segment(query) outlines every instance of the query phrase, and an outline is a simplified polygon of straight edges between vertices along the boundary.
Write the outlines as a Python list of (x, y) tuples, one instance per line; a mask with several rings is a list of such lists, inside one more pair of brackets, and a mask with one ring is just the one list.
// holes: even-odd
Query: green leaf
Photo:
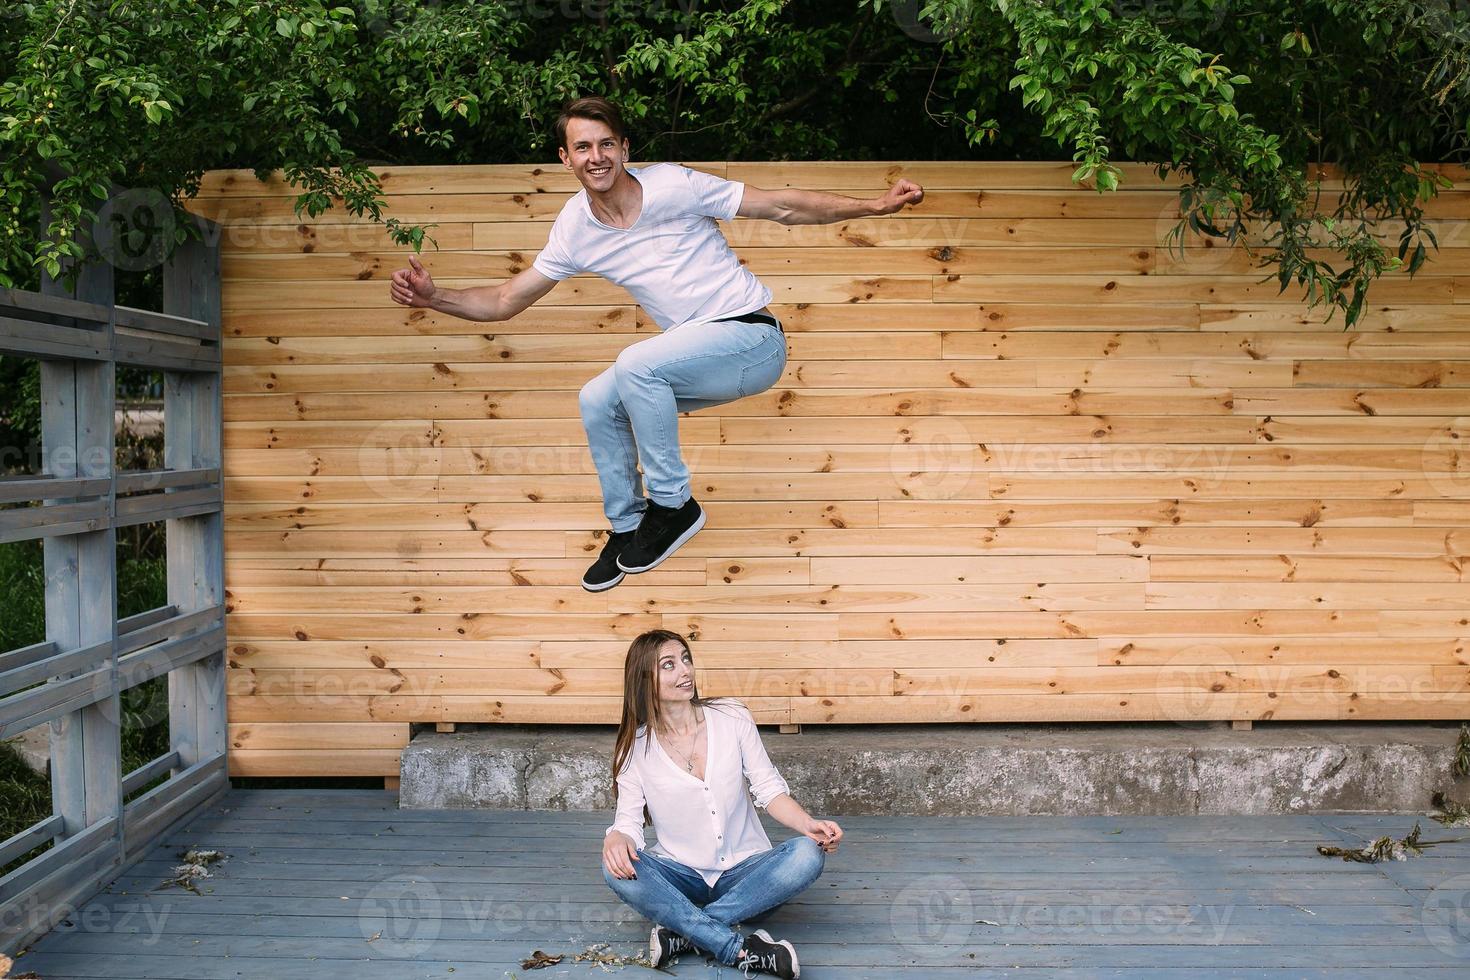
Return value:
[(275, 24), (277, 33), (284, 37), (291, 37), (293, 32), (290, 22), (285, 17), (278, 17)]

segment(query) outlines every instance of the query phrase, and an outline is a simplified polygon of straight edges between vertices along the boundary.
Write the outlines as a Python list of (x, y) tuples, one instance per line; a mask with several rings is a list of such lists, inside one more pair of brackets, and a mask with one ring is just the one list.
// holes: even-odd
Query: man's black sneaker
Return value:
[(796, 980), (800, 974), (799, 962), (793, 946), (788, 940), (775, 941), (763, 928), (746, 937), (743, 952), (735, 964), (748, 979), (756, 972), (762, 972), (788, 980)]
[(650, 962), (652, 967), (657, 968), (663, 967), (685, 952), (692, 952), (695, 948), (691, 941), (679, 934), (662, 926), (654, 925), (650, 937)]
[(705, 525), (705, 512), (692, 497), (679, 508), (664, 507), (649, 500), (641, 522), (630, 545), (623, 549), (617, 560), (617, 567), (627, 573), (639, 573), (653, 568), (665, 560)]
[(589, 568), (582, 578), (582, 586), (586, 591), (597, 592), (607, 590), (618, 584), (626, 575), (618, 566), (618, 558), (633, 542), (636, 531), (610, 532), (598, 558)]

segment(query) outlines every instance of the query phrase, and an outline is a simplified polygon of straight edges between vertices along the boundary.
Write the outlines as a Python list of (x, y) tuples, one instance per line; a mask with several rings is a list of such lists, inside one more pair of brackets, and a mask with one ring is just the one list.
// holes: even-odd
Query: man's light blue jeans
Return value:
[(620, 880), (603, 868), (605, 880), (625, 903), (657, 924), (674, 931), (727, 966), (735, 963), (744, 939), (732, 927), (780, 905), (810, 886), (821, 874), (826, 854), (813, 839), (802, 835), (745, 859), (720, 875), (713, 886), (708, 886), (697, 871), (643, 849), (633, 864), (637, 878)]
[[(647, 484), (647, 498), (664, 507), (679, 508), (690, 498), (689, 471), (681, 455), (677, 414), (723, 404), (766, 390), (780, 378), (787, 360), (786, 337), (778, 327), (754, 320), (728, 319), (680, 325), (623, 349), (612, 366), (584, 385), (579, 396), (580, 412), (601, 485), (605, 513), (614, 532), (632, 531), (639, 525), (645, 505), (643, 481)], [(643, 482), (637, 469), (641, 461)]]

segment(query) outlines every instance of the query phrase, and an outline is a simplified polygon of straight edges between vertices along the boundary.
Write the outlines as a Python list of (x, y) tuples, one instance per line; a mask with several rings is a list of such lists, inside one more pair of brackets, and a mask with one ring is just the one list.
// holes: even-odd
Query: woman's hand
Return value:
[(411, 254), (407, 257), (412, 268), (396, 270), (392, 275), (392, 283), (390, 287), (391, 298), (401, 305), (413, 307), (429, 307), (436, 291), (436, 287), (430, 275), (419, 262), (417, 256)]
[(835, 821), (812, 819), (802, 832), (821, 846), (822, 850), (828, 854), (836, 851), (843, 837), (843, 831)]
[(606, 835), (602, 854), (604, 866), (612, 876), (622, 879), (637, 879), (634, 863), (639, 860), (635, 843), (628, 835), (617, 830)]

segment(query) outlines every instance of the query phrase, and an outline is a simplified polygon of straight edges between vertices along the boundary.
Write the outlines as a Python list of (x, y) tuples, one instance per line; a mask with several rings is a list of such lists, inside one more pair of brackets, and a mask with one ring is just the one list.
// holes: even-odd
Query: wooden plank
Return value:
[[(1372, 431), (1380, 441), (1406, 441), (1418, 434), (1421, 440), (1442, 427), (1438, 423), (1404, 419), (1384, 419), (1365, 424), (1352, 420), (1315, 419), (1308, 425), (1274, 421), (1267, 423), (1241, 416), (1153, 416), (1016, 415), (984, 417), (918, 417), (896, 420), (892, 417), (803, 418), (759, 418), (725, 417), (718, 419), (722, 443), (810, 444), (823, 438), (842, 443), (920, 444), (945, 453), (966, 442), (1048, 443), (1105, 440), (1114, 442), (1249, 443), (1270, 434), (1272, 441), (1296, 441), (1312, 434), (1317, 442), (1339, 433), (1338, 441), (1351, 441), (1354, 432)], [(486, 425), (481, 422), (445, 422), (441, 427), (453, 430), (463, 440), (464, 429)]]
[[(527, 613), (630, 613), (711, 611), (742, 612), (881, 610), (1050, 609), (1138, 609), (1151, 602), (1155, 590), (1140, 582), (1106, 583), (1021, 583), (986, 583), (862, 586), (768, 585), (731, 589), (718, 585), (656, 587), (626, 584), (609, 594), (591, 594), (577, 586), (544, 586), (537, 589), (451, 586), (410, 589), (368, 586), (308, 589), (259, 587), (233, 590), (228, 609), (233, 612), (262, 614), (301, 613), (443, 613), (453, 610), (489, 614), (509, 607)], [(1329, 596), (1349, 597), (1372, 589), (1372, 585), (1332, 587), (1306, 582), (1300, 590), (1280, 584), (1259, 587), (1284, 605), (1296, 605), (1287, 596), (1310, 603), (1320, 595), (1323, 609), (1334, 606)], [(1463, 595), (1464, 586), (1424, 584), (1399, 602), (1433, 602), (1436, 607)], [(1182, 583), (1158, 585), (1160, 608), (1168, 604), (1167, 596), (1209, 592), (1208, 587)]]
[(1311, 527), (1352, 526), (1421, 526), (1429, 522), (1414, 519), (1414, 500), (1268, 499), (1252, 498), (1246, 510), (1235, 499), (1181, 500), (1177, 497), (1139, 501), (1091, 500), (1083, 511), (1074, 498), (1032, 503), (1020, 498), (1002, 503), (971, 499), (947, 499), (879, 502), (879, 524), (884, 527), (931, 527), (938, 523), (954, 527), (1094, 527), (1105, 525), (1200, 527), (1249, 525)]
[[(879, 250), (813, 246), (762, 247), (742, 256), (743, 264), (755, 275), (851, 275), (874, 276), (967, 274), (1008, 275), (1031, 273), (1043, 264), (1066, 269), (1072, 274), (1130, 275), (1151, 273), (1155, 266), (1155, 250), (1145, 246), (1039, 246), (1024, 250), (1001, 250), (944, 245), (933, 247), (893, 246)], [(407, 266), (402, 252), (380, 251), (325, 253), (318, 251), (308, 254), (236, 256), (224, 265), (224, 280), (236, 285), (249, 282), (374, 280), (387, 281), (395, 269)], [(424, 264), (437, 279), (489, 277), (509, 278), (529, 267), (536, 257), (532, 250), (438, 250)], [(1470, 265), (1453, 258), (1434, 265), (1435, 274), (1445, 275), (1470, 270)], [(1177, 259), (1168, 269), (1175, 274), (1188, 272), (1191, 266)]]
[[(120, 858), (122, 814), (120, 744), (120, 701), (111, 668), (115, 666), (115, 602), (105, 600), (116, 593), (116, 531), (105, 518), (92, 527), (75, 525), (65, 537), (49, 536), (43, 541), (45, 639), (65, 651), (108, 644), (108, 664), (7, 700), (34, 703), (48, 688), (61, 687), (46, 697), (47, 711), (33, 722), (49, 721), (52, 810), (63, 819), (64, 835), (72, 841), (91, 841), (98, 846), (94, 865), (75, 854), (66, 887), (76, 887), (78, 874), (83, 877)], [(61, 479), (111, 479), (114, 461), (115, 365), (110, 358), (98, 361), (43, 361), (39, 366), (42, 444), (46, 449), (46, 470)], [(110, 352), (113, 333), (108, 310), (114, 299), (113, 268), (106, 263), (88, 263), (67, 270), (75, 274), (72, 288), (42, 270), (40, 292), (47, 298), (30, 300), (32, 305), (101, 322), (99, 347)], [(8, 879), (20, 891), (19, 880), (47, 865), (32, 861)], [(42, 855), (40, 863), (64, 860), (65, 842)], [(49, 197), (43, 195), (41, 218), (43, 225), (51, 220)]]
[(1391, 664), (1460, 665), (1461, 639), (1423, 639), (1337, 636), (1318, 638), (1307, 636), (1251, 637), (1228, 636), (1130, 637), (1102, 637), (1098, 642), (1098, 666), (1155, 665), (1184, 668), (1196, 665), (1298, 664), (1345, 664), (1375, 666)]
[[(232, 590), (253, 585), (278, 586), (397, 586), (416, 587), (430, 585), (459, 586), (578, 586), (590, 562), (582, 559), (458, 559), (403, 560), (385, 559), (314, 560), (298, 559), (299, 568), (280, 567), (284, 563), (267, 559), (233, 559), (227, 571), (227, 586)], [(645, 574), (642, 583), (650, 585), (703, 585), (707, 580), (706, 560), (674, 557)]]
[(1227, 557), (1213, 556), (1206, 558), (1189, 556), (1151, 555), (1148, 559), (1148, 580), (1153, 582), (1180, 581), (1242, 582), (1247, 581), (1344, 582), (1470, 582), (1461, 563), (1440, 558), (1397, 558), (1393, 557), (1341, 558), (1311, 556)]
[[(924, 202), (912, 212), (926, 216), (1013, 218), (1017, 217), (1144, 218), (1169, 221), (1179, 216), (1179, 196), (1176, 190), (1154, 187), (1109, 195), (1083, 189), (927, 190)], [(406, 223), (436, 222), (442, 220), (474, 222), (553, 219), (571, 196), (569, 192), (528, 193), (449, 193), (384, 195), (384, 209)], [(276, 196), (192, 199), (185, 204), (193, 213), (231, 228), (255, 225), (291, 225), (302, 223), (296, 213), (294, 196)], [(1470, 217), (1470, 204), (1462, 205), (1458, 198), (1470, 195), (1442, 196), (1424, 205), (1425, 215), (1437, 218)], [(865, 199), (879, 196), (888, 185), (849, 186), (828, 182), (824, 189), (832, 193)], [(357, 217), (338, 207), (310, 219), (315, 225), (366, 223), (372, 219)], [(1326, 194), (1320, 206), (1330, 211), (1336, 195)]]
[[(599, 336), (501, 333), (419, 337), (355, 337), (351, 336), (278, 338), (242, 337), (227, 341), (230, 363), (240, 365), (345, 364), (375, 362), (434, 364), (447, 361), (476, 363), (521, 362), (612, 362), (629, 343), (629, 337), (613, 335)], [(885, 338), (868, 332), (812, 332), (787, 338), (791, 358), (838, 359), (883, 355), (932, 360), (940, 356), (940, 333), (906, 333), (900, 355)]]
[[(519, 502), (469, 503), (419, 507), (406, 517), (401, 505), (365, 503), (281, 506), (271, 504), (234, 506), (227, 510), (225, 525), (228, 530), (257, 531), (282, 529), (432, 531), (563, 530), (568, 528), (604, 526), (606, 522), (600, 500), (574, 503), (554, 502), (538, 499), (529, 503), (523, 495)], [(730, 502), (716, 501), (706, 503), (707, 518), (717, 526), (729, 528), (786, 528), (794, 526), (875, 527), (878, 523), (878, 503), (869, 499), (828, 503), (820, 500), (764, 503), (738, 498)]]
[(232, 750), (263, 751), (285, 751), (302, 749), (335, 750), (400, 749), (409, 743), (408, 727), (398, 723), (342, 724), (323, 724), (295, 723), (291, 724), (230, 724), (229, 729), (229, 742)]
[(236, 748), (230, 754), (230, 777), (256, 777), (277, 776), (281, 777), (330, 775), (339, 776), (397, 776), (400, 770), (400, 748), (315, 748), (293, 746), (287, 749)]
[[(554, 641), (550, 640), (466, 641), (450, 644), (411, 640), (331, 641), (236, 640), (230, 647), (231, 666), (273, 669), (304, 669), (313, 667), (490, 669), (537, 667), (545, 669), (590, 668), (621, 668), (628, 648), (627, 640)], [(969, 663), (1002, 666), (1099, 666), (1099, 641), (1088, 639), (1007, 640), (996, 639), (957, 641), (792, 641), (704, 640), (694, 651), (699, 668), (820, 668), (839, 664), (846, 668), (917, 667), (943, 666), (961, 659)], [(1405, 650), (1423, 650), (1423, 662), (1444, 662), (1443, 644), (1423, 641), (1406, 644)]]
[[(576, 192), (580, 186), (575, 175), (556, 162), (551, 163), (451, 165), (369, 167), (382, 192), (398, 194), (489, 193), (525, 193)], [(305, 188), (290, 183), (282, 169), (272, 170), (262, 181), (252, 169), (226, 169), (208, 170), (201, 178), (198, 197), (202, 199), (273, 196), (295, 197), (303, 192)], [(689, 162), (681, 165), (717, 176), (725, 176), (727, 165), (722, 162)]]
[(1259, 333), (1213, 332), (1192, 333), (1121, 331), (1111, 335), (1036, 334), (948, 333), (944, 334), (944, 358), (1092, 357), (1097, 358), (1206, 357), (1230, 357), (1264, 360), (1275, 358), (1308, 359), (1335, 359), (1462, 358), (1470, 348), (1470, 334), (1453, 332), (1418, 332), (1404, 336), (1316, 331)]
[[(594, 470), (586, 445), (459, 445), (440, 446), (234, 450), (227, 459), (226, 495), (232, 502), (309, 500), (434, 499), (434, 492), (469, 496), (474, 486), (485, 486), (488, 499), (507, 488), (523, 487), (527, 494), (546, 490), (575, 495), (579, 487), (592, 485)], [(1417, 474), (1454, 480), (1465, 464), (1448, 441), (1417, 446), (1334, 444), (1292, 446), (1208, 444), (1197, 445), (1064, 443), (1042, 444), (984, 442), (964, 454), (963, 461), (974, 473), (1166, 474), (1173, 470), (1220, 474), (1355, 473), (1374, 479), (1384, 475)], [(889, 474), (900, 480), (905, 473), (929, 469), (946, 458), (943, 442), (881, 446), (825, 442), (818, 446), (739, 444), (685, 446), (685, 459), (702, 478), (718, 476), (717, 487), (740, 488), (754, 474)], [(474, 484), (455, 478), (476, 475)], [(793, 487), (817, 486), (797, 480)]]
[[(761, 281), (771, 289), (775, 300), (782, 303), (850, 303), (927, 302), (934, 298), (933, 279), (928, 275), (917, 274), (873, 277), (776, 275), (763, 276)], [(329, 309), (357, 306), (368, 309), (394, 306), (385, 282), (357, 281), (306, 282), (278, 281), (266, 288), (237, 282), (227, 285), (223, 294), (227, 312), (282, 308)], [(561, 281), (545, 296), (550, 305), (630, 305), (633, 301), (630, 293), (606, 280), (589, 276), (576, 276)], [(449, 277), (436, 280), (436, 284), (451, 288), (466, 288), (497, 285), (506, 280), (493, 277), (463, 278)]]
[(1178, 529), (1170, 527), (1140, 527), (1122, 530), (1099, 529), (1097, 543), (1099, 554), (1126, 554), (1307, 555), (1351, 556), (1366, 558), (1396, 557), (1407, 558), (1460, 558), (1470, 546), (1470, 532), (1459, 530), (1447, 532), (1429, 528), (1331, 528), (1221, 527), (1205, 529)]
[[(1313, 311), (1296, 310), (1286, 305), (1256, 306), (1225, 304), (1200, 304), (1199, 329), (1204, 330), (1248, 331), (1317, 329), (1342, 330), (1344, 322), (1340, 314), (1334, 321), (1324, 323), (1324, 311), (1320, 308)], [(1366, 304), (1361, 316), (1353, 327), (1353, 332), (1388, 331), (1444, 331), (1470, 328), (1470, 311), (1458, 306), (1408, 304), (1390, 305)]]
[[(355, 336), (393, 336), (414, 337), (476, 333), (481, 324), (426, 308), (398, 309), (347, 309), (230, 311), (223, 318), (223, 331), (227, 338), (337, 336), (349, 332)], [(624, 334), (633, 332), (637, 326), (635, 308), (629, 305), (591, 306), (561, 306), (539, 303), (506, 322), (514, 333), (591, 334)], [(955, 312), (963, 314), (965, 308), (959, 307)]]
[(948, 697), (830, 698), (792, 698), (791, 715), (797, 722), (809, 724), (904, 723), (935, 720), (989, 722), (1050, 721), (1058, 722), (1141, 721), (1175, 717), (1202, 720), (1232, 721), (1246, 713), (1253, 720), (1379, 720), (1396, 718), (1408, 720), (1454, 719), (1463, 716), (1470, 695), (1440, 694), (1412, 701), (1401, 696), (1349, 695), (1230, 695), (1216, 705), (1196, 694), (1171, 695), (1142, 692), (1133, 694), (1013, 695)]

